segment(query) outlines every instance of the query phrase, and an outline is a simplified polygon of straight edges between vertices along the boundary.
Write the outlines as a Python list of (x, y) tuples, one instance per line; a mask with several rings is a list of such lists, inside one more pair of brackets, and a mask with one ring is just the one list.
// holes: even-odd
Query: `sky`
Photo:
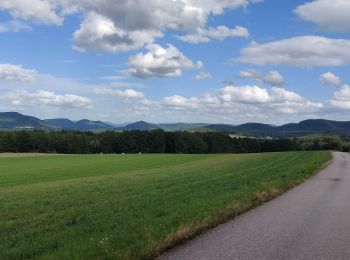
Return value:
[(239, 124), (250, 122), (258, 122), (278, 125), (313, 118), (319, 118), (350, 121), (350, 73), (350, 0), (344, 0), (164, 0), (0, 0), (0, 111), (15, 111), (45, 119), (52, 118), (87, 119), (118, 123), (143, 120), (155, 123), (189, 122)]

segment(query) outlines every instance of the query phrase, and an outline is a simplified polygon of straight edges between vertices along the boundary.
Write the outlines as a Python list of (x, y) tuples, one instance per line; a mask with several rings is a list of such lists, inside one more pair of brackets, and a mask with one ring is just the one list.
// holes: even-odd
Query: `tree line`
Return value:
[(134, 131), (120, 132), (110, 131), (95, 133), (97, 132), (86, 132), (64, 131), (55, 132), (35, 131), (28, 131), (0, 132), (0, 152), (47, 153), (77, 154), (122, 153), (187, 153), (191, 154), (212, 153), (248, 153), (271, 152), (322, 149), (340, 150), (343, 148), (339, 144), (332, 141), (328, 143), (322, 142), (313, 143), (305, 146), (299, 139), (274, 139), (232, 138), (226, 134), (214, 133), (165, 132), (161, 130), (155, 130), (153, 131)]

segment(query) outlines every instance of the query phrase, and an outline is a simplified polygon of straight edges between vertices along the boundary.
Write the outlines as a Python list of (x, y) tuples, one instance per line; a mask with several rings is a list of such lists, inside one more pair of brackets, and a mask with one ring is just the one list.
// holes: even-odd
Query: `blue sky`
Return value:
[(228, 123), (261, 122), (275, 124), (298, 121), (309, 118), (324, 118), (349, 121), (350, 101), (350, 78), (349, 74), (350, 54), (350, 17), (350, 2), (345, 0), (282, 1), (278, 0), (176, 0), (172, 1), (146, 0), (71, 0), (5, 0), (0, 2), (0, 111), (15, 111), (43, 118), (67, 117), (74, 120), (85, 118), (118, 123), (145, 120), (152, 122), (191, 122)]

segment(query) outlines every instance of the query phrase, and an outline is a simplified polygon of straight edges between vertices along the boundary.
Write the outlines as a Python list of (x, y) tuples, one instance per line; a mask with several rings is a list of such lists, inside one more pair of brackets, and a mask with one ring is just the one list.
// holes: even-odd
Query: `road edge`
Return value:
[(173, 233), (168, 235), (164, 240), (150, 245), (142, 252), (141, 259), (158, 259), (163, 253), (176, 247), (218, 226), (234, 219), (239, 216), (264, 204), (282, 195), (313, 177), (322, 171), (330, 165), (331, 165), (334, 159), (334, 151), (329, 151), (331, 158), (317, 169), (304, 178), (290, 183), (286, 187), (278, 189), (274, 188), (263, 192), (258, 193), (249, 201), (245, 203), (235, 203), (228, 206), (216, 214), (208, 217), (204, 219), (200, 222), (193, 225), (183, 226)]

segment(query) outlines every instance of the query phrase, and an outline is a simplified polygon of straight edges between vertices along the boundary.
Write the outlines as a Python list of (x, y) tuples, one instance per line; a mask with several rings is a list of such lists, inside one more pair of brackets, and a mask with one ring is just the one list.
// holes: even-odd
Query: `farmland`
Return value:
[(268, 200), (287, 190), (311, 175), (331, 159), (330, 152), (288, 152), (284, 153), (207, 155), (61, 155), (10, 156), (10, 154), (0, 157), (0, 259), (30, 258), (41, 259), (93, 259), (97, 258), (110, 259), (135, 259), (155, 257), (158, 253), (174, 245)]

